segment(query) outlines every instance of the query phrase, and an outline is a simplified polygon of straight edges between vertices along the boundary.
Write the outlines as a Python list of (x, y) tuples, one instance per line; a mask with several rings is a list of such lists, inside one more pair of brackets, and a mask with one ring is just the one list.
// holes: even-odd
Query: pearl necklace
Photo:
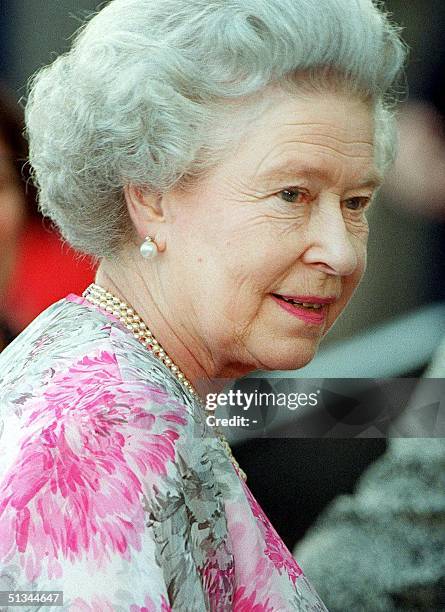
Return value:
[[(83, 292), (83, 297), (93, 304), (118, 318), (140, 343), (150, 351), (161, 361), (166, 365), (193, 399), (198, 403), (203, 411), (213, 414), (213, 411), (206, 409), (200, 397), (190, 382), (170, 358), (156, 339), (138, 314), (127, 304), (97, 284), (93, 283)], [(224, 435), (215, 427), (215, 431), (230, 459), (245, 482), (247, 478), (245, 473), (240, 467), (233, 455), (230, 447)]]

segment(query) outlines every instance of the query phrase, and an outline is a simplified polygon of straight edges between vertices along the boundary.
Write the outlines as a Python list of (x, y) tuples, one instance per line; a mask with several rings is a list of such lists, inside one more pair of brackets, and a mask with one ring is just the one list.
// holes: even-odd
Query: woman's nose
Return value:
[(332, 275), (345, 276), (352, 274), (355, 270), (358, 264), (357, 252), (352, 241), (352, 237), (346, 225), (339, 202), (337, 205), (319, 209), (311, 215), (307, 228), (307, 247), (302, 257), (303, 261), (320, 270)]

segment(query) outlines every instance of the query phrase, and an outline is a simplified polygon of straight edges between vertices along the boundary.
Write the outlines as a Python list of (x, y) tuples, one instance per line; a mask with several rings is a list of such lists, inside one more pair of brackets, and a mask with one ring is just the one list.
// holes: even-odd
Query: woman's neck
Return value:
[[(137, 268), (133, 266), (130, 258), (125, 261), (113, 261), (103, 260), (98, 268), (96, 276), (96, 283), (133, 308), (143, 321), (175, 365), (180, 369), (196, 390), (199, 396), (204, 400), (207, 393), (216, 393), (226, 386), (230, 379), (229, 373), (219, 374), (211, 355), (197, 339), (182, 324), (180, 332), (172, 322), (177, 320), (168, 304), (163, 301), (155, 277), (149, 287), (147, 282)], [(234, 372), (232, 379), (237, 378), (240, 374)]]

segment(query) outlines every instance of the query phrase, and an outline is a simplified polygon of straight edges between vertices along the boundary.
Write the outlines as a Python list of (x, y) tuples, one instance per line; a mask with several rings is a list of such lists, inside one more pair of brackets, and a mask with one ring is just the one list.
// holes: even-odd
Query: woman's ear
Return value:
[(163, 208), (162, 194), (150, 192), (149, 190), (142, 187), (129, 184), (124, 187), (124, 195), (129, 215), (135, 229), (136, 233), (142, 241), (148, 236), (155, 238), (161, 225), (165, 219)]

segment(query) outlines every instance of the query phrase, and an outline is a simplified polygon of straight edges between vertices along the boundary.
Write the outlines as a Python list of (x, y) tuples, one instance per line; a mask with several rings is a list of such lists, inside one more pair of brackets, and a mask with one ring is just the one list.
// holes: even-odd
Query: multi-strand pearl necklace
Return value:
[[(204, 412), (214, 413), (206, 409), (201, 399), (192, 385), (178, 367), (173, 362), (141, 318), (130, 306), (97, 284), (93, 283), (83, 292), (83, 297), (96, 306), (118, 318), (125, 327), (132, 332), (135, 338), (169, 368), (172, 373), (186, 390), (198, 404)], [(236, 467), (241, 477), (246, 481), (247, 479), (246, 475), (237, 462), (225, 437), (216, 427), (215, 429), (216, 433), (229, 457), (232, 462)]]

